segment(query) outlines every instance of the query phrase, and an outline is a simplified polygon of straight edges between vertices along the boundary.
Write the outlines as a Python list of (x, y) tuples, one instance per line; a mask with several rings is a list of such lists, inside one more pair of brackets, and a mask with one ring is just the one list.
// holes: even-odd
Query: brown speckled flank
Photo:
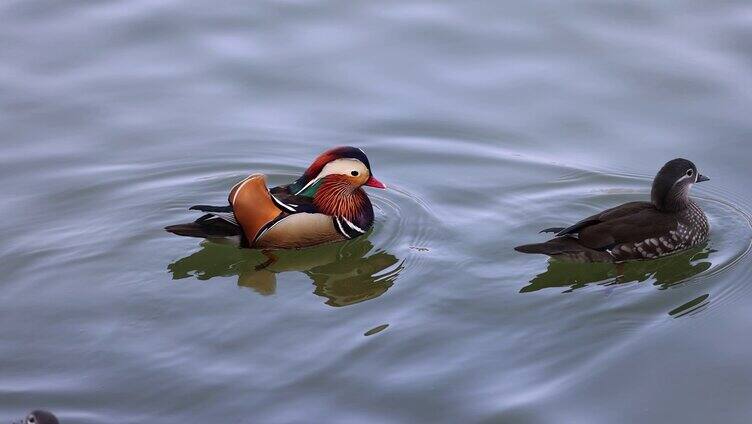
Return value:
[(695, 203), (691, 202), (688, 208), (677, 214), (677, 222), (676, 229), (668, 230), (667, 234), (654, 236), (639, 242), (622, 244), (606, 251), (617, 261), (625, 261), (639, 259), (652, 259), (661, 257), (705, 243), (708, 239), (710, 226), (706, 216)]

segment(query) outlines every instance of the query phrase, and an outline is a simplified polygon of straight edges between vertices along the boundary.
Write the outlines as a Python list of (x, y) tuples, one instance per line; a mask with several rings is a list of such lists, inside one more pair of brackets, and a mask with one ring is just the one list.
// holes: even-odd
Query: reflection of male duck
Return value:
[(294, 271), (302, 272), (309, 276), (315, 285), (314, 293), (328, 299), (326, 303), (332, 306), (344, 306), (375, 298), (386, 292), (393, 284), (402, 268), (400, 260), (395, 256), (383, 251), (372, 252), (374, 246), (365, 236), (345, 242), (325, 245), (312, 248), (293, 251), (274, 251), (274, 260), (270, 262), (262, 252), (256, 250), (238, 249), (234, 246), (207, 242), (202, 243), (202, 249), (188, 256), (171, 263), (168, 267), (174, 279), (182, 279), (191, 276), (204, 280), (220, 276), (238, 276), (238, 285), (251, 288), (263, 295), (273, 294), (276, 290), (276, 275), (283, 272)]
[(653, 284), (663, 289), (682, 282), (693, 276), (705, 271), (711, 267), (711, 262), (706, 260), (713, 251), (703, 247), (697, 247), (686, 251), (652, 261), (637, 261), (618, 264), (603, 263), (593, 264), (584, 264), (554, 260), (549, 261), (548, 269), (531, 280), (529, 284), (521, 289), (520, 293), (532, 292), (547, 288), (568, 287), (567, 292), (595, 283), (603, 285), (619, 284), (633, 282), (642, 282), (652, 277), (657, 281)]

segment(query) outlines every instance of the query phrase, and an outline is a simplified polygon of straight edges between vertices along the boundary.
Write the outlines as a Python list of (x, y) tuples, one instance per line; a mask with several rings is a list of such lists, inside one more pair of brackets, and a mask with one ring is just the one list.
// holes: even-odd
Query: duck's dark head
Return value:
[(688, 160), (679, 158), (670, 161), (665, 164), (658, 173), (654, 180), (651, 195), (651, 200), (659, 210), (666, 211), (677, 211), (687, 207), (690, 201), (689, 196), (689, 192), (692, 186), (696, 183), (707, 181), (710, 179), (699, 173), (695, 164)]
[(33, 411), (24, 419), (23, 424), (59, 424), (58, 419), (51, 413), (46, 411), (40, 410)]
[(299, 179), (292, 184), (291, 191), (295, 194), (304, 194), (318, 182), (329, 176), (337, 176), (357, 188), (365, 186), (383, 189), (387, 187), (373, 176), (369, 160), (361, 149), (349, 146), (344, 146), (331, 149), (319, 155)]

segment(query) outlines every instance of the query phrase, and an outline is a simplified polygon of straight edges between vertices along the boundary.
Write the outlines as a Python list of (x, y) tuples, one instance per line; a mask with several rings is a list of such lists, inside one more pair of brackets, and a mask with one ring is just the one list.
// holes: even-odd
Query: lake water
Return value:
[[(436, 2), (432, 1), (75, 1), (7, 0), (0, 5), (0, 233), (0, 422), (16, 420), (35, 407), (55, 411), (65, 423), (414, 423), (425, 422), (468, 423), (748, 423), (752, 414), (752, 254), (752, 169), (752, 4), (743, 0), (634, 1), (574, 0)], [(257, 252), (167, 234), (162, 227), (196, 218), (186, 207), (198, 203), (222, 203), (230, 186), (252, 172), (265, 172), (274, 185), (292, 180), (321, 151), (340, 143), (363, 147), (388, 191), (369, 191), (376, 206), (376, 225), (367, 238), (283, 255), (273, 268), (254, 270), (265, 258)], [(624, 266), (563, 264), (512, 251), (515, 245), (543, 240), (539, 229), (568, 224), (600, 209), (648, 196), (651, 178), (665, 161), (679, 156), (691, 159), (713, 180), (692, 190), (713, 224), (709, 245), (661, 260)]]

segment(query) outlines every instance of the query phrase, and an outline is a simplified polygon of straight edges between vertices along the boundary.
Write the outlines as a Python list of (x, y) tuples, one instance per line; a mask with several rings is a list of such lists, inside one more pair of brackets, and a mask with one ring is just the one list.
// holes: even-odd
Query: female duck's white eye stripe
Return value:
[(673, 185), (674, 186), (675, 186), (680, 182), (687, 179), (692, 179), (694, 183), (696, 181), (694, 176), (690, 176), (685, 174), (685, 175), (678, 179)]
[(366, 231), (362, 229), (344, 217), (342, 217), (342, 218), (349, 227), (362, 234), (365, 234)]
[(346, 232), (342, 226), (341, 221), (340, 223), (340, 218), (335, 216), (334, 219), (337, 225), (339, 232), (344, 236), (349, 239), (352, 237)]
[(288, 211), (292, 212), (296, 212), (296, 209), (291, 206), (286, 204), (281, 201), (275, 196), (270, 194), (275, 204)]

